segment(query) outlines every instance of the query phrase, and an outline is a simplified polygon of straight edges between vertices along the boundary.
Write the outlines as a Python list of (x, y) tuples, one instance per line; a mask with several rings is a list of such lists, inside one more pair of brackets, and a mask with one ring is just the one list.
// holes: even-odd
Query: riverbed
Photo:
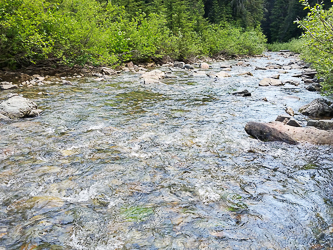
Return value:
[[(257, 249), (326, 249), (333, 246), (333, 147), (307, 144), (291, 145), (280, 142), (262, 142), (250, 137), (243, 129), (248, 121), (268, 122), (285, 113), (285, 108), (290, 107), (296, 111), (295, 118), (304, 126), (308, 117), (296, 113), (300, 107), (319, 97), (320, 93), (307, 91), (304, 84), (273, 87), (259, 87), (258, 83), (263, 78), (279, 74), (282, 81), (293, 79), (303, 70), (296, 68), (280, 73), (281, 69), (255, 70), (255, 66), (264, 67), (270, 63), (284, 65), (299, 59), (286, 53), (267, 53), (262, 57), (255, 57), (247, 60), (248, 66), (235, 66), (237, 61), (211, 63), (212, 68), (207, 72), (219, 72), (221, 64), (232, 64), (231, 77), (219, 78), (204, 76), (191, 76), (191, 71), (172, 68), (172, 74), (178, 78), (162, 79), (161, 83), (145, 84), (139, 74), (129, 72), (108, 78), (104, 82), (96, 81), (94, 77), (69, 78), (73, 85), (54, 84), (29, 88), (22, 88), (12, 91), (35, 101), (44, 112), (38, 117), (11, 122), (0, 122), (0, 250), (23, 249)], [(246, 89), (253, 94), (249, 97), (234, 96), (230, 93)], [(1, 101), (9, 92), (2, 91), (0, 95)], [(254, 76), (240, 74), (250, 71)], [(161, 71), (170, 71), (165, 67), (160, 67)]]

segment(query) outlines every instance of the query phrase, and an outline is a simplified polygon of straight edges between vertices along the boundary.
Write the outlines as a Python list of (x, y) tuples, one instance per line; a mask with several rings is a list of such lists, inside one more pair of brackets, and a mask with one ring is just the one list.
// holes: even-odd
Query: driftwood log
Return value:
[(282, 122), (275, 121), (270, 123), (264, 123), (250, 122), (246, 124), (245, 129), (246, 132), (253, 137), (263, 141), (282, 141), (291, 144), (296, 144), (300, 142), (306, 142), (314, 144), (326, 144), (333, 145), (333, 130), (327, 130), (329, 131), (322, 130), (312, 127), (295, 127), (287, 125)]

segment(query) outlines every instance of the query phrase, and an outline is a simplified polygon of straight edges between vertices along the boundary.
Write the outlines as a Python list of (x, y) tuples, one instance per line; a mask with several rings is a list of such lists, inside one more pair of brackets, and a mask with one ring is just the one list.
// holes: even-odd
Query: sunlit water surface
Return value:
[[(249, 137), (243, 129), (248, 121), (270, 122), (283, 112), (286, 106), (291, 107), (296, 111), (303, 105), (319, 97), (318, 93), (308, 92), (303, 86), (259, 87), (258, 83), (263, 78), (277, 74), (279, 70), (254, 70), (255, 66), (264, 66), (271, 62), (285, 65), (296, 59), (269, 52), (266, 57), (249, 59), (250, 67), (233, 66), (230, 78), (190, 77), (188, 71), (178, 70), (174, 73), (179, 78), (162, 80), (161, 84), (145, 85), (136, 73), (125, 73), (98, 83), (93, 78), (70, 79), (75, 85), (65, 86), (57, 84), (15, 91), (35, 101), (44, 112), (37, 118), (0, 123), (0, 249), (216, 249), (325, 249), (333, 245), (332, 205), (333, 149), (329, 146), (316, 146), (308, 144), (290, 145), (279, 142), (262, 142)], [(238, 97), (229, 93), (246, 89), (253, 93), (251, 97)], [(281, 75), (281, 80), (296, 79), (290, 76), (302, 70), (295, 69)], [(219, 72), (221, 63), (213, 63), (211, 71)], [(236, 76), (250, 70), (255, 76)], [(306, 117), (295, 115), (302, 124), (306, 124)], [(0, 92), (0, 98), (4, 99), (8, 92)], [(47, 95), (37, 94), (44, 91)]]

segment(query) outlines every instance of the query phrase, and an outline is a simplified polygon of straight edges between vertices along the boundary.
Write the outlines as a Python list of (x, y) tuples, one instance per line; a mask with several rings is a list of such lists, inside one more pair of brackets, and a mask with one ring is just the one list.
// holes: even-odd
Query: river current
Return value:
[[(123, 73), (100, 82), (92, 78), (70, 78), (74, 85), (54, 84), (29, 88), (23, 88), (13, 91), (35, 101), (44, 112), (38, 117), (12, 122), (0, 122), (0, 250), (65, 249), (317, 249), (330, 249), (333, 245), (333, 147), (307, 144), (290, 145), (280, 142), (262, 142), (250, 137), (243, 129), (248, 121), (268, 122), (285, 113), (285, 106), (296, 110), (321, 95), (316, 92), (309, 92), (303, 86), (259, 87), (258, 83), (263, 78), (278, 74), (280, 70), (255, 70), (256, 66), (263, 67), (270, 63), (286, 65), (298, 59), (278, 53), (266, 53), (265, 56), (248, 59), (249, 67), (234, 66), (229, 73), (232, 77), (216, 79), (208, 76), (194, 77), (187, 70), (173, 69), (177, 78), (163, 79), (162, 83), (144, 84), (138, 73)], [(295, 68), (280, 74), (280, 80), (300, 79), (291, 77), (303, 70)], [(222, 64), (236, 64), (236, 61), (211, 63), (212, 67), (208, 72), (219, 72)], [(234, 96), (229, 93), (246, 89), (252, 93), (251, 97)], [(305, 126), (307, 118), (296, 112), (295, 118)], [(4, 99), (8, 92), (2, 91), (0, 95), (0, 100)], [(251, 71), (253, 76), (238, 74)], [(170, 71), (162, 66), (161, 71)]]

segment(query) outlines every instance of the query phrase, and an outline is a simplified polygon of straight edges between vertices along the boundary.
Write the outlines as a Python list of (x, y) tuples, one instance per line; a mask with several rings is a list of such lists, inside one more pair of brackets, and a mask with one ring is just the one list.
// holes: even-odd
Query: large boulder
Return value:
[(209, 65), (206, 63), (201, 63), (200, 66), (201, 69), (209, 69)]
[(323, 98), (319, 98), (314, 100), (310, 103), (301, 107), (299, 110), (303, 115), (307, 115), (307, 116), (316, 118), (321, 117), (333, 117), (333, 103)]
[(0, 104), (0, 114), (7, 117), (12, 119), (17, 118), (32, 117), (37, 116), (43, 111), (39, 109), (38, 109), (36, 104), (30, 100), (20, 96), (16, 95), (9, 98), (1, 103)]
[(326, 144), (333, 145), (333, 131), (328, 131), (322, 130), (312, 127), (295, 127), (287, 125), (281, 122), (276, 121), (269, 123), (263, 123), (251, 122), (247, 123), (245, 127), (245, 131), (250, 135), (260, 140), (265, 141), (282, 141), (291, 144), (296, 144), (299, 142), (308, 142), (314, 144)]
[(151, 71), (143, 73), (141, 77), (144, 78), (144, 82), (145, 84), (154, 83), (159, 83), (159, 80), (165, 78), (165, 73), (159, 70), (153, 70)]

